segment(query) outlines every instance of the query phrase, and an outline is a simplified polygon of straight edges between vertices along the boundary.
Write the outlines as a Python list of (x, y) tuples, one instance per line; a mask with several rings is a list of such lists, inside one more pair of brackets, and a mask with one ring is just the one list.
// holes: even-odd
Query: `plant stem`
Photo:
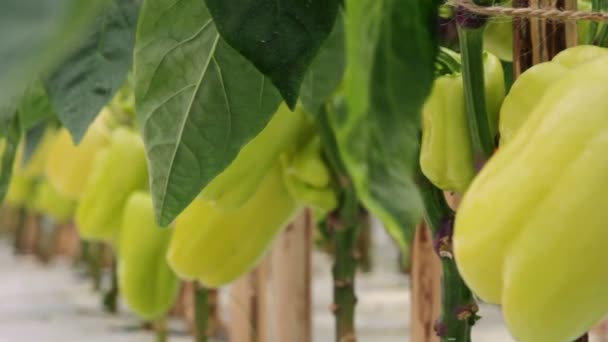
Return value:
[[(113, 257), (111, 269), (111, 287), (104, 295), (103, 301), (104, 307), (106, 311), (114, 314), (117, 313), (118, 305), (118, 291), (119, 293), (118, 285), (117, 266), (117, 262), (115, 257)], [(99, 253), (101, 254), (101, 258), (103, 261), (103, 253)]]
[(103, 259), (103, 249), (101, 243), (90, 243), (89, 248), (89, 273), (92, 279), (93, 283), (93, 287), (95, 291), (101, 290), (102, 267)]
[(355, 293), (355, 279), (358, 255), (356, 252), (358, 236), (361, 229), (364, 212), (358, 201), (355, 190), (340, 156), (336, 140), (328, 119), (326, 108), (321, 108), (318, 114), (317, 119), (325, 156), (328, 162), (335, 181), (339, 187), (340, 200), (337, 209), (330, 213), (326, 221), (327, 228), (333, 238), (335, 249), (332, 271), (334, 287), (332, 310), (336, 320), (336, 341), (343, 342), (356, 341), (355, 319), (355, 310), (357, 299)]
[(435, 237), (435, 250), (439, 256), (442, 264), (442, 278), (441, 282), (442, 292), (442, 304), (441, 317), (436, 323), (435, 330), (438, 336), (445, 342), (454, 341), (471, 342), (471, 328), (479, 317), (477, 315), (478, 307), (470, 290), (459, 275), (452, 253), (452, 238), (454, 218), (454, 213), (447, 204), (442, 191), (434, 186), (419, 169), (417, 179), (425, 207), (426, 220)]
[(602, 47), (606, 47), (608, 44), (608, 24), (603, 24), (597, 39), (597, 44), (595, 45)]
[[(80, 252), (77, 258), (75, 258), (73, 266), (79, 268), (83, 265), (85, 268), (89, 265), (90, 255), (90, 244), (89, 242), (84, 240), (80, 240)], [(90, 270), (86, 270), (87, 272)]]
[[(357, 242), (356, 252), (359, 257), (358, 260), (358, 266), (357, 264), (359, 270), (366, 273), (372, 271), (372, 230), (372, 222), (371, 224), (369, 213), (366, 213), (361, 226)], [(408, 262), (410, 260), (406, 258)]]
[(198, 284), (194, 284), (195, 288), (195, 294), (194, 298), (195, 302), (195, 342), (207, 342), (207, 334), (209, 318), (209, 290)]
[(167, 318), (163, 316), (156, 320), (154, 327), (156, 335), (156, 341), (159, 342), (166, 342), (167, 340), (168, 335), (167, 326)]
[(470, 138), (472, 143), (475, 165), (478, 170), (494, 151), (495, 144), (494, 140), (488, 119), (486, 107), (484, 79), (483, 36), (484, 26), (485, 21), (479, 18), (475, 20), (468, 17), (471, 13), (466, 12), (457, 14), (459, 40), (462, 60), (462, 69), (466, 107)]
[(23, 253), (23, 242), (25, 227), (26, 218), (27, 214), (26, 209), (22, 207), (17, 209), (15, 226), (13, 250), (16, 255)]
[[(592, 20), (589, 24), (589, 29), (587, 39), (587, 44), (593, 44), (598, 30), (598, 23), (593, 21)], [(592, 0), (592, 12), (596, 12), (600, 11), (600, 1), (602, 0)]]

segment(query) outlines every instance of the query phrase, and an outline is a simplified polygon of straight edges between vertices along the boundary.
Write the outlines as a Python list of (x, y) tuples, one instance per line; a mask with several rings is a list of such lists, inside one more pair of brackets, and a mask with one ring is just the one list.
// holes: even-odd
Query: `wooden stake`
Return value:
[(439, 340), (434, 330), (435, 321), (439, 318), (441, 305), (441, 263), (433, 247), (433, 236), (423, 221), (417, 228), (414, 240), (412, 252), (411, 287), (411, 341), (422, 342), (438, 342)]
[(271, 279), (273, 308), (272, 312), (273, 332), (274, 341), (307, 342), (312, 341), (311, 302), (311, 263), (312, 233), (314, 224), (310, 210), (306, 210), (292, 222), (274, 244), (271, 258), (272, 262)]
[[(517, 18), (513, 18), (513, 65), (514, 77), (515, 79), (522, 73), (533, 65), (532, 52), (532, 46), (531, 27), (530, 20), (526, 18)], [(530, 0), (512, 0), (512, 7), (530, 7)]]
[(229, 331), (230, 341), (239, 342), (264, 342), (268, 341), (266, 295), (266, 290), (268, 269), (270, 260), (268, 255), (263, 262), (253, 271), (234, 282), (230, 291), (230, 320)]
[[(560, 22), (537, 18), (513, 18), (513, 58), (514, 77), (516, 78), (527, 69), (536, 64), (551, 60), (556, 54), (569, 47), (577, 45), (577, 26), (575, 22)], [(513, 0), (513, 7), (555, 8), (563, 10), (576, 10), (577, 6), (576, 0)]]

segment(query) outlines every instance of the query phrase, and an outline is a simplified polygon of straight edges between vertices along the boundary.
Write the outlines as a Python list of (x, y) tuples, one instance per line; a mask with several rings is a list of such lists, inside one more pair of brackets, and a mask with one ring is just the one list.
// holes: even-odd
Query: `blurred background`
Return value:
[[(19, 210), (2, 208), (2, 234), (0, 244), (0, 341), (151, 341), (156, 337), (151, 325), (139, 320), (118, 297), (115, 313), (108, 297), (113, 291), (111, 254), (100, 245), (81, 243), (72, 224), (55, 225), (48, 218), (30, 214), (20, 218)], [(373, 221), (366, 237), (369, 246), (356, 279), (357, 306), (356, 321), (359, 341), (389, 342), (413, 341), (411, 286), (407, 268), (400, 267), (400, 253), (377, 221)], [(211, 321), (211, 341), (229, 341), (230, 331), (248, 332), (253, 334), (268, 341), (280, 341), (276, 336), (281, 334), (280, 305), (297, 305), (306, 298), (293, 298), (288, 302), (283, 302), (274, 285), (279, 274), (273, 256), (281, 253), (279, 239), (255, 272), (263, 274), (265, 293), (258, 295), (257, 317), (251, 318), (251, 288), (247, 288), (247, 278), (218, 291), (217, 317)], [(331, 341), (335, 335), (332, 305), (331, 256), (318, 243), (311, 255), (311, 313), (312, 337), (314, 341)], [(191, 328), (193, 287), (186, 283), (168, 322), (168, 341), (192, 341)], [(513, 342), (504, 326), (497, 307), (481, 304), (480, 318), (473, 332), (474, 341)], [(99, 274), (95, 274), (95, 262), (100, 263)], [(239, 336), (232, 340), (239, 341), (246, 337)], [(244, 278), (256, 277), (250, 274)]]

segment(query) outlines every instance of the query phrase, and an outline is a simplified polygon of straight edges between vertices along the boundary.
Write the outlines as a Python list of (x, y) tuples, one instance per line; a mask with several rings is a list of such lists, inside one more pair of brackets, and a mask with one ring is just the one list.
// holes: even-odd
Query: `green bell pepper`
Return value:
[(166, 254), (172, 233), (171, 229), (159, 227), (155, 221), (151, 197), (147, 192), (139, 191), (131, 194), (125, 205), (120, 235), (118, 270), (118, 280), (120, 292), (130, 308), (142, 318), (146, 320), (154, 320), (166, 314), (176, 300), (179, 289), (179, 282), (177, 277), (169, 267), (166, 261)]
[(608, 49), (589, 45), (581, 45), (563, 51), (556, 55), (551, 62), (538, 64), (532, 67), (522, 74), (513, 85), (505, 99), (500, 110), (499, 128), (500, 134), (500, 145), (501, 147), (508, 143), (533, 111), (535, 107), (543, 96), (551, 96), (546, 90), (554, 83), (568, 74), (571, 69), (602, 56), (608, 55)]
[[(466, 113), (462, 75), (458, 72), (438, 77), (434, 84), (432, 91), (423, 108), (422, 117), (422, 141), (420, 157), (420, 165), (425, 176), (439, 188), (464, 193), (476, 172), (474, 163)], [(498, 120), (498, 114), (505, 92), (503, 69), (499, 59), (491, 54), (485, 52), (484, 59), (486, 105), (489, 123), (492, 130), (492, 136), (496, 135)]]
[(76, 210), (75, 222), (82, 238), (115, 243), (119, 234), (124, 206), (129, 196), (135, 191), (146, 189), (148, 180), (147, 164), (143, 142), (138, 133), (123, 127), (119, 127), (112, 134), (110, 146), (98, 154), (91, 176)]

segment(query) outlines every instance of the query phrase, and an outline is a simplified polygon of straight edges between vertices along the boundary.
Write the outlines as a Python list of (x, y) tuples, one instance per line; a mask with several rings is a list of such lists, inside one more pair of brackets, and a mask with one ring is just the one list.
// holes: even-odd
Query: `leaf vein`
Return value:
[[(190, 100), (188, 107), (182, 120), (176, 141), (177, 141), (170, 160), (169, 167), (169, 171), (163, 189), (160, 206), (160, 217), (164, 216), (167, 194), (167, 189), (174, 170), (173, 166), (180, 145), (183, 137), (183, 133), (194, 102), (197, 97), (198, 92), (209, 67), (211, 61), (216, 51), (216, 48), (219, 41), (219, 34), (216, 34), (215, 40), (210, 50), (208, 58), (202, 71), (198, 82)], [(210, 19), (203, 27), (207, 26), (211, 21)]]

